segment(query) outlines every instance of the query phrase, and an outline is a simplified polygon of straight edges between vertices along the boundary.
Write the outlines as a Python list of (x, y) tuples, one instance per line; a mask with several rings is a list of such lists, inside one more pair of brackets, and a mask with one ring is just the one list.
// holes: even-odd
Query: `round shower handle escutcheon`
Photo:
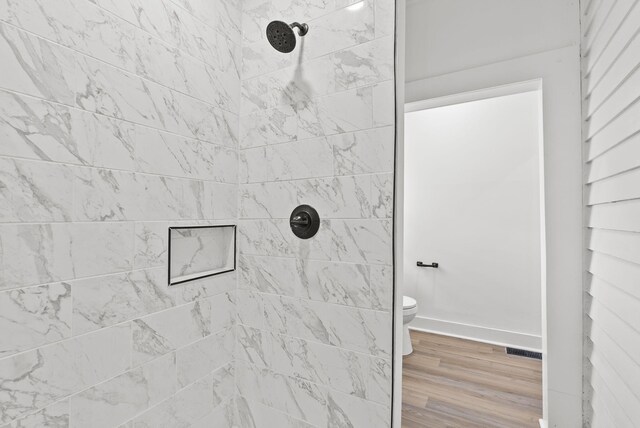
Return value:
[(320, 218), (316, 210), (312, 207), (308, 205), (300, 205), (294, 209), (290, 216), (290, 227), (293, 233), (298, 237), (302, 239), (308, 239), (314, 236), (319, 229), (320, 222)]

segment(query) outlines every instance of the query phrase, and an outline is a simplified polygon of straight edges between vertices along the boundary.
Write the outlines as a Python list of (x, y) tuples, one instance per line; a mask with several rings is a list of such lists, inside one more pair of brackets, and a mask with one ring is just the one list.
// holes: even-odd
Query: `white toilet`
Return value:
[(408, 324), (414, 319), (417, 312), (417, 304), (416, 300), (412, 298), (407, 296), (403, 296), (403, 356), (410, 355), (413, 351), (409, 330)]

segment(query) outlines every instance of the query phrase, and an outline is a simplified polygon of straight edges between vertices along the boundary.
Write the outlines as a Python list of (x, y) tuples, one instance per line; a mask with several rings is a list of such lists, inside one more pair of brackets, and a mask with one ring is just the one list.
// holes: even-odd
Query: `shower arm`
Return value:
[(294, 22), (290, 24), (291, 29), (292, 28), (297, 28), (299, 36), (305, 36), (307, 33), (309, 28), (307, 24), (305, 23), (301, 24), (297, 22)]

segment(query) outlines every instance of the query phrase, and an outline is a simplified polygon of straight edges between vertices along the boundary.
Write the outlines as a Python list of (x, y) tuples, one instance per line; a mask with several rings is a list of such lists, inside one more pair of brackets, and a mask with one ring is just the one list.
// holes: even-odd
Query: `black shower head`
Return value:
[(295, 22), (290, 25), (281, 21), (273, 21), (268, 24), (266, 32), (269, 43), (277, 50), (283, 53), (288, 53), (293, 51), (296, 45), (296, 39), (293, 28), (298, 28), (299, 35), (302, 36), (306, 35), (308, 31), (308, 25)]

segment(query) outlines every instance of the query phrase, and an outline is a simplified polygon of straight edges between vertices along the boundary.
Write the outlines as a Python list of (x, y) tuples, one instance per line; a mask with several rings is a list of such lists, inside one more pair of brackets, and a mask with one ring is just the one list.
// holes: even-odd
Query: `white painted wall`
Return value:
[[(418, 315), (412, 326), (438, 332), (533, 349), (541, 349), (541, 280), (539, 159), (540, 93), (533, 91), (411, 112), (405, 115), (405, 208), (404, 291), (418, 300)], [(439, 270), (416, 267), (416, 260), (441, 263)]]
[(585, 427), (637, 427), (640, 420), (640, 148), (640, 35), (640, 1), (621, 0), (616, 2), (583, 2), (582, 28), (584, 149), (585, 167), (586, 238), (585, 351)]
[(406, 77), (407, 82), (551, 50), (577, 43), (579, 38), (576, 0), (412, 0), (407, 3), (406, 32)]

